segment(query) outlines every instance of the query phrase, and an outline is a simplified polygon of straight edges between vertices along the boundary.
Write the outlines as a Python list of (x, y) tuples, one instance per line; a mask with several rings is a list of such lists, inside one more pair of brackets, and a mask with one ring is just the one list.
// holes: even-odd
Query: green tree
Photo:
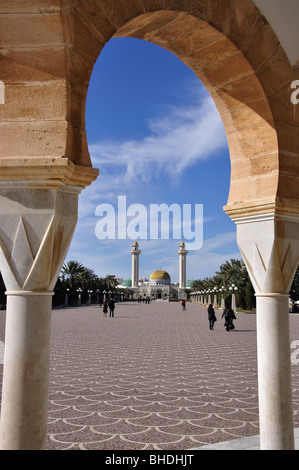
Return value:
[(82, 277), (84, 272), (86, 268), (80, 263), (76, 261), (67, 261), (63, 266), (61, 270), (61, 275), (60, 275), (62, 282), (66, 285), (68, 285), (68, 288), (72, 290), (76, 285), (82, 281)]
[(255, 301), (254, 290), (245, 264), (243, 260), (238, 260), (232, 259), (223, 263), (213, 277), (206, 278), (202, 280), (197, 280), (193, 286), (193, 291), (212, 290), (216, 287), (218, 291), (221, 287), (225, 287), (225, 300), (227, 304), (230, 304), (231, 296), (231, 290), (228, 289), (234, 284), (238, 289), (236, 292), (236, 304), (244, 309), (252, 309), (255, 305)]

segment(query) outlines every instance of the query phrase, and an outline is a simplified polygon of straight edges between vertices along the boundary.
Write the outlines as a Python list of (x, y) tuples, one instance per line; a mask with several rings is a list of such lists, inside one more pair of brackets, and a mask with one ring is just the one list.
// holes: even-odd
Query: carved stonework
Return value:
[(0, 205), (1, 209), (0, 220), (0, 262), (2, 274), (8, 291), (50, 291), (54, 288), (56, 280), (68, 249), (76, 225), (77, 217), (78, 194), (56, 189), (26, 189), (11, 188), (0, 191)]
[(78, 196), (83, 189), (96, 179), (99, 171), (93, 168), (76, 165), (67, 158), (60, 157), (52, 158), (40, 158), (0, 158), (1, 179), (0, 184), (0, 267), (8, 293), (28, 293), (32, 292), (45, 293), (52, 291), (54, 287), (74, 232), (77, 220), (78, 202)]
[(257, 217), (252, 217), (236, 220), (237, 228), (237, 241), (248, 270), (255, 289), (256, 293), (288, 293), (296, 270), (299, 262), (299, 218), (294, 218), (279, 216), (270, 214)]

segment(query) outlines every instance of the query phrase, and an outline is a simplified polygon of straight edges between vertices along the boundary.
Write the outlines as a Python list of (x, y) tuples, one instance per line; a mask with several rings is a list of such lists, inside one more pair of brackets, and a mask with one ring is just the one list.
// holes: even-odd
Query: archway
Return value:
[[(48, 345), (52, 289), (64, 258), (76, 223), (76, 202), (80, 191), (96, 177), (97, 172), (92, 169), (87, 147), (85, 128), (85, 100), (92, 68), (104, 44), (112, 37), (135, 37), (152, 41), (173, 52), (195, 72), (208, 89), (216, 104), (225, 126), (229, 143), (232, 169), (230, 193), (226, 211), (237, 222), (239, 245), (254, 283), (258, 297), (258, 336), (262, 447), (267, 448), (293, 448), (290, 376), (290, 358), (287, 309), (287, 295), (299, 258), (298, 233), (298, 135), (294, 131), (298, 125), (298, 112), (290, 102), (289, 87), (298, 72), (291, 65), (274, 32), (251, 0), (236, 1), (158, 0), (105, 0), (86, 2), (64, 1), (58, 6), (54, 0), (41, 8), (35, 1), (22, 7), (18, 4), (4, 6), (2, 45), (7, 47), (3, 55), (3, 80), (6, 86), (6, 103), (3, 113), (1, 144), (3, 153), (2, 166), (1, 261), (1, 268), (8, 292), (8, 313), (1, 427), (1, 448), (40, 448), (44, 446), (47, 401)], [(33, 377), (17, 373), (28, 369), (28, 364), (39, 372)], [(27, 337), (27, 322), (37, 334)], [(12, 401), (20, 403), (20, 409), (9, 406)], [(34, 404), (27, 400), (34, 392), (36, 399)], [(32, 29), (36, 33), (29, 37), (25, 32)], [(266, 391), (268, 387), (272, 390), (271, 401)], [(19, 336), (15, 337), (17, 323)]]

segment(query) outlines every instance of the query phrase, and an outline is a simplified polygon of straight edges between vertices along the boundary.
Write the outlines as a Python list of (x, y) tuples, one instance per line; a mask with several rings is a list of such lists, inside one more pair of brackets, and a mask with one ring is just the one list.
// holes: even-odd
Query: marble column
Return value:
[(2, 161), (2, 179), (0, 183), (0, 267), (6, 287), (7, 302), (4, 366), (0, 431), (0, 450), (43, 450), (46, 443), (49, 365), (52, 296), (54, 287), (74, 232), (77, 220), (78, 198), (79, 192), (97, 176), (89, 169), (80, 169), (66, 159), (51, 160), (51, 164), (39, 166), (37, 160), (25, 164), (8, 162), (7, 168)]
[(299, 217), (270, 214), (263, 214), (258, 216), (246, 217), (236, 220), (237, 228), (237, 240), (256, 292), (257, 300), (257, 334), (258, 368), (259, 412), (260, 420), (260, 444), (262, 450), (285, 450), (294, 449), (291, 372), (288, 297), (290, 288), (299, 260)]

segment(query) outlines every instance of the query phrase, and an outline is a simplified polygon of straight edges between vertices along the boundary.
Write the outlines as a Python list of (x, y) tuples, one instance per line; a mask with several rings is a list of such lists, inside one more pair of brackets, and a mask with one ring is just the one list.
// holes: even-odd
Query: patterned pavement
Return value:
[[(256, 337), (255, 314), (237, 314), (235, 331), (225, 332), (221, 318), (221, 311), (216, 312), (218, 320), (213, 331), (209, 331), (206, 308), (189, 303), (185, 312), (178, 303), (156, 302), (149, 305), (134, 303), (117, 303), (114, 318), (103, 318), (101, 309), (97, 306), (53, 310), (48, 430), (48, 449), (57, 450), (185, 450), (220, 442), (259, 434), (256, 357)], [(299, 364), (294, 364), (292, 368), (294, 401), (294, 427), (299, 427)], [(299, 315), (291, 315), (291, 341), (299, 340)], [(0, 312), (0, 341), (4, 341), (4, 314)], [(0, 378), (3, 369), (0, 364)]]

